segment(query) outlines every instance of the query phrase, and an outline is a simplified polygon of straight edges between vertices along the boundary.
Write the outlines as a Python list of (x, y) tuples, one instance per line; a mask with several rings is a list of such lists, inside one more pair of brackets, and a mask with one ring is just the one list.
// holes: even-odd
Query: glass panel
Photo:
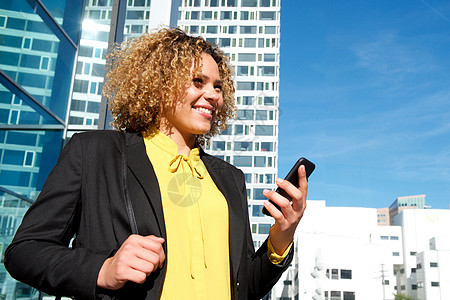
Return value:
[(252, 216), (255, 217), (263, 217), (265, 216), (262, 212), (263, 205), (253, 205), (252, 210)]
[(44, 5), (53, 17), (64, 30), (70, 37), (73, 41), (77, 41), (79, 32), (78, 30), (79, 18), (83, 9), (82, 5), (82, 1), (65, 0), (41, 0)]
[[(0, 68), (9, 74), (12, 80), (17, 83), (60, 118), (65, 119), (67, 107), (67, 102), (60, 99), (67, 99), (69, 94), (75, 49), (71, 43), (62, 35), (60, 30), (56, 28), (51, 20), (44, 14), (45, 21), (31, 8), (28, 1), (22, 0), (1, 1), (0, 8), (8, 9), (2, 12), (8, 18), (6, 27), (14, 30), (8, 31), (9, 34), (2, 34), (0, 38), (4, 40), (9, 47), (4, 44), (0, 43)], [(55, 77), (59, 79), (54, 81)]]
[[(42, 108), (38, 106), (35, 102), (24, 94), (17, 90), (15, 94), (4, 85), (0, 83), (0, 124), (21, 125), (32, 125), (55, 124), (60, 124)], [(0, 78), (0, 82), (2, 82), (4, 78)]]

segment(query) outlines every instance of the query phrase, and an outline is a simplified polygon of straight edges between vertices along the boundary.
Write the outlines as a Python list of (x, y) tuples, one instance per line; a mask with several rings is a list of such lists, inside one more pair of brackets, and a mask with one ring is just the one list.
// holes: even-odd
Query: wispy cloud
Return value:
[(372, 37), (368, 40), (362, 41), (353, 45), (352, 48), (358, 60), (357, 65), (362, 68), (366, 68), (381, 75), (387, 75), (394, 76), (400, 74), (417, 74), (426, 72), (430, 72), (436, 69), (436, 65), (431, 54), (424, 48), (420, 46), (420, 42), (417, 37), (411, 41), (401, 37), (395, 32), (382, 32), (377, 35)]

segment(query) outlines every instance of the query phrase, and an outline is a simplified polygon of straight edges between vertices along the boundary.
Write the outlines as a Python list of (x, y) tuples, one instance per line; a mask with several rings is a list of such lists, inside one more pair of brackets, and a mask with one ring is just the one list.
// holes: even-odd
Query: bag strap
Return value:
[(129, 221), (130, 225), (131, 231), (134, 234), (138, 234), (138, 230), (134, 212), (130, 199), (128, 191), (127, 182), (127, 175), (126, 146), (125, 133), (121, 132), (122, 139), (121, 140), (121, 153), (122, 158), (121, 160), (122, 166), (121, 170), (122, 174), (122, 182), (123, 186), (125, 203)]

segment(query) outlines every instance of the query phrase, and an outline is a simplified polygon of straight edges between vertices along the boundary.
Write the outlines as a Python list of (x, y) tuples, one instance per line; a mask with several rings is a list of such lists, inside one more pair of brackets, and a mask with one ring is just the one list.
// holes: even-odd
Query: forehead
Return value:
[(212, 77), (213, 76), (218, 78), (216, 79), (220, 78), (219, 69), (219, 68), (212, 56), (206, 53), (202, 53), (202, 61), (201, 59), (202, 67), (202, 71), (203, 75), (208, 75), (208, 77)]

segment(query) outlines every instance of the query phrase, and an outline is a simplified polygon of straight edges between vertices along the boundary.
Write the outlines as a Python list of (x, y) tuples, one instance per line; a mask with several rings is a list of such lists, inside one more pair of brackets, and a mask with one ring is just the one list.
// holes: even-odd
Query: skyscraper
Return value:
[(266, 199), (262, 193), (265, 188), (273, 188), (277, 172), (278, 110), (279, 86), (280, 0), (180, 0), (179, 6), (178, 26), (190, 34), (204, 36), (208, 41), (218, 44), (224, 52), (228, 54), (235, 71), (236, 92), (235, 97), (238, 105), (237, 118), (221, 135), (213, 139), (210, 145), (206, 146), (206, 150), (210, 153), (221, 158), (243, 170), (247, 184), (248, 206), (255, 246), (259, 246), (266, 238), (272, 223), (272, 219), (262, 214), (262, 201)]
[[(72, 84), (72, 78), (79, 37), (78, 25), (82, 12), (82, 1), (45, 1), (45, 6), (41, 1), (29, 0), (1, 0), (0, 5), (0, 245), (2, 260), (5, 248), (10, 242), (25, 212), (38, 195), (49, 172), (55, 164), (62, 147), (64, 132), (67, 126), (66, 117)], [(0, 267), (0, 277), (1, 299), (13, 299), (31, 296), (34, 291), (30, 287), (14, 281), (8, 276), (2, 263)]]

